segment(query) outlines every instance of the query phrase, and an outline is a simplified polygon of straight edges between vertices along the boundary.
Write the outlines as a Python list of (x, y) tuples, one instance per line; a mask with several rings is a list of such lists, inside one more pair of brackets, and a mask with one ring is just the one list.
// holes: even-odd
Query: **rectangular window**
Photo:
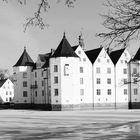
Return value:
[(100, 78), (97, 78), (96, 81), (97, 84), (101, 84)]
[(55, 96), (58, 96), (58, 89), (54, 89), (54, 92)]
[(138, 89), (134, 88), (134, 95), (137, 95), (138, 93)]
[(35, 97), (37, 97), (37, 91), (35, 91)]
[(101, 67), (97, 67), (96, 69), (96, 73), (101, 73), (100, 68)]
[(123, 70), (123, 74), (127, 74), (127, 69), (125, 67)]
[(64, 67), (64, 74), (65, 76), (69, 76), (69, 64), (65, 64)]
[(23, 97), (27, 97), (28, 95), (27, 96), (27, 91), (23, 91)]
[(84, 89), (80, 89), (80, 95), (83, 96), (84, 94)]
[(107, 80), (107, 84), (111, 84), (111, 78), (108, 78)]
[(42, 90), (42, 96), (44, 96), (44, 90)]
[(35, 81), (35, 86), (37, 86), (37, 81)]
[(133, 68), (133, 74), (137, 74), (137, 68)]
[(83, 67), (80, 67), (80, 73), (83, 73)]
[(27, 81), (23, 81), (23, 87), (27, 87)]
[(58, 77), (56, 75), (54, 78), (54, 83), (57, 84), (58, 82)]
[(111, 74), (111, 68), (107, 68), (107, 73), (110, 74)]
[(80, 78), (80, 84), (83, 84), (84, 82), (83, 78)]
[(37, 72), (35, 72), (35, 77), (37, 77)]
[(111, 95), (111, 89), (108, 89), (107, 91), (108, 95)]
[(6, 91), (6, 95), (8, 95), (8, 91)]
[(127, 84), (127, 79), (124, 79), (124, 84)]
[(97, 91), (97, 95), (101, 95), (101, 90), (99, 89), (97, 89), (96, 93)]
[(27, 78), (27, 72), (23, 72), (23, 78)]
[(100, 63), (100, 59), (98, 59), (99, 64)]
[(124, 95), (127, 95), (127, 89), (124, 89)]
[(44, 86), (44, 81), (42, 79), (42, 86)]
[(111, 60), (107, 59), (107, 63), (111, 62), (109, 61)]
[(56, 65), (54, 65), (54, 72), (58, 72), (58, 66)]
[(42, 78), (44, 75), (44, 73), (43, 75), (44, 71), (42, 71)]

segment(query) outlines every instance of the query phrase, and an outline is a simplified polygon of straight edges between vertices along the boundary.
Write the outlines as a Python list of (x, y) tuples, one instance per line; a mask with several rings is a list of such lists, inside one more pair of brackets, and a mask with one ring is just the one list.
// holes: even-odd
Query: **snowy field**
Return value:
[(131, 140), (140, 140), (140, 110), (116, 110), (102, 111), (104, 110), (96, 111), (98, 110), (90, 111), (76, 111), (54, 112), (42, 111), (22, 110), (0, 110), (0, 140), (124, 140), (122, 139)]

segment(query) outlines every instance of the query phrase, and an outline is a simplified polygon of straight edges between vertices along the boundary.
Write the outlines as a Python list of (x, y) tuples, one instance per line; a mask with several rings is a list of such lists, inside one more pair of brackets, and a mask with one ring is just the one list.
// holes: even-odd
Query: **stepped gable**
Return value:
[(85, 52), (89, 59), (92, 63), (93, 64), (97, 58), (102, 49), (101, 47), (99, 48), (87, 51), (85, 51)]
[(54, 53), (51, 57), (78, 57), (77, 54), (76, 54), (67, 40), (65, 36), (65, 33), (60, 43)]
[(117, 50), (110, 53), (110, 55), (109, 55), (114, 64), (116, 64), (121, 56), (125, 49), (124, 47), (123, 49)]
[(21, 66), (34, 66), (34, 62), (33, 61), (29, 55), (26, 50), (26, 48), (24, 48), (24, 51), (21, 56), (17, 62), (14, 66), (14, 67)]
[(140, 48), (139, 48), (135, 55), (133, 59), (135, 61), (136, 60), (140, 60)]

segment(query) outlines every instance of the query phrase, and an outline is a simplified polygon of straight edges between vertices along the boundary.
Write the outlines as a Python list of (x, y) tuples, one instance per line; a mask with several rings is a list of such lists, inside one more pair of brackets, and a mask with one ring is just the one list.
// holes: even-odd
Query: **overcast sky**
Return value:
[[(1, 50), (0, 57), (0, 68), (7, 68), (11, 70), (13, 65), (15, 64), (21, 55), (25, 46), (26, 46), (28, 53), (35, 62), (38, 54), (46, 53), (50, 51), (51, 48), (57, 48), (63, 36), (63, 32), (66, 31), (66, 36), (69, 42), (72, 46), (78, 44), (78, 37), (81, 31), (82, 31), (84, 38), (85, 43), (85, 47), (87, 50), (99, 47), (102, 41), (95, 37), (95, 34), (104, 30), (103, 26), (101, 24), (103, 21), (102, 17), (99, 14), (106, 12), (102, 4), (105, 0), (77, 0), (74, 8), (67, 8), (63, 2), (57, 4), (56, 1), (58, 0), (53, 0), (53, 3), (51, 3), (51, 7), (48, 12), (44, 14), (46, 21), (50, 26), (43, 30), (37, 28), (29, 28), (24, 34), (23, 29), (23, 25), (28, 17), (32, 16), (37, 8), (37, 4), (40, 0), (30, 0), (30, 2), (27, 0), (27, 5), (19, 5), (14, 1), (7, 3), (0, 1), (0, 46)], [(60, 0), (63, 1), (65, 0)]]

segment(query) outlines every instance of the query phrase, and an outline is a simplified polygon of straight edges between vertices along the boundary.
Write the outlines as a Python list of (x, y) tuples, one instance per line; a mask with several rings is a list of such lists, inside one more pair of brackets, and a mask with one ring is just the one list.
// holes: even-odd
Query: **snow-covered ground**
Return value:
[(0, 139), (3, 140), (40, 140), (40, 139), (44, 140), (48, 139), (53, 140), (124, 140), (122, 139), (131, 140), (140, 140), (140, 110), (104, 110), (96, 111), (98, 110), (88, 111), (70, 111), (56, 112), (58, 111), (53, 112), (43, 111), (21, 110), (0, 110)]

